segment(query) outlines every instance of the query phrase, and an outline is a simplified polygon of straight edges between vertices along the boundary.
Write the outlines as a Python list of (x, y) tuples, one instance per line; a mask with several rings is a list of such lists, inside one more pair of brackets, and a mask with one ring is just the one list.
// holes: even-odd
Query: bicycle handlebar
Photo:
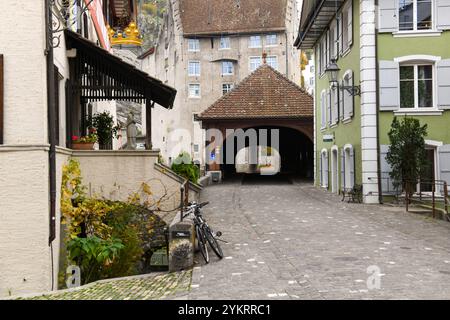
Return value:
[(201, 208), (209, 204), (209, 201), (205, 202), (204, 202), (198, 205), (199, 208)]

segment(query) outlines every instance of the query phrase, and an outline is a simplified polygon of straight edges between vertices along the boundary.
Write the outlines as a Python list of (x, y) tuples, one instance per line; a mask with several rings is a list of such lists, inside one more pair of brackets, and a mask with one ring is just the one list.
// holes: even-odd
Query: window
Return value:
[(399, 0), (399, 31), (418, 30), (427, 30), (432, 29), (432, 0)]
[(199, 98), (200, 96), (200, 84), (189, 84), (189, 97), (192, 98)]
[(433, 108), (433, 65), (402, 65), (400, 68), (400, 108)]
[(231, 61), (223, 61), (222, 64), (222, 75), (233, 75), (234, 71), (233, 62)]
[(337, 44), (336, 48), (338, 49), (340, 55), (345, 54), (351, 46), (353, 41), (353, 12), (352, 1), (348, 1), (341, 12), (337, 15)]
[(324, 89), (321, 93), (320, 106), (321, 104), (321, 127), (322, 129), (326, 128), (327, 124), (327, 105), (326, 107), (327, 97), (326, 92)]
[(228, 84), (222, 84), (222, 90), (223, 94), (225, 94), (229, 92), (233, 89), (234, 85), (232, 84), (226, 83)]
[(261, 36), (257, 35), (255, 36), (250, 36), (249, 47), (252, 48), (260, 48), (261, 46)]
[(188, 68), (188, 72), (189, 76), (200, 76), (200, 62), (198, 61), (189, 61)]
[(267, 63), (268, 65), (276, 70), (278, 70), (278, 60), (277, 56), (268, 56), (267, 59)]
[(220, 48), (221, 50), (226, 49), (230, 49), (230, 38), (228, 37), (221, 37), (220, 40)]
[(200, 51), (200, 43), (199, 39), (188, 39), (188, 51), (191, 52), (196, 52)]
[(275, 34), (268, 34), (270, 35), (266, 35), (266, 45), (269, 46), (276, 46), (278, 44), (277, 41), (277, 35)]
[(254, 71), (261, 66), (261, 57), (250, 57), (250, 71), (252, 72)]
[(327, 188), (328, 186), (328, 151), (325, 149), (321, 151), (320, 164), (320, 182), (321, 186)]

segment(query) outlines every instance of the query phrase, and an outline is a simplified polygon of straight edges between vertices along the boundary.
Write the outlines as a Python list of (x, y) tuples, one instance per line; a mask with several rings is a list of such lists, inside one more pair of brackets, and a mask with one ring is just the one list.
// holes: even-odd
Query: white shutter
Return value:
[(320, 186), (323, 186), (323, 179), (324, 181), (323, 172), (323, 157), (321, 152), (320, 155), (320, 170), (319, 174), (320, 178)]
[(338, 49), (339, 55), (342, 55), (343, 51), (343, 24), (342, 13), (339, 13), (338, 16), (338, 24), (337, 22), (338, 28)]
[(326, 111), (324, 107), (325, 100), (324, 102), (324, 96), (323, 91), (320, 96), (320, 101), (321, 119), (321, 128), (325, 128), (326, 126)]
[[(344, 104), (345, 108), (344, 113), (344, 119), (347, 119), (352, 117), (354, 113), (354, 98), (350, 93), (350, 92), (346, 90), (345, 89), (343, 93), (344, 97)], [(354, 84), (354, 80), (353, 71), (352, 71), (347, 74), (346, 80), (345, 78), (344, 81), (344, 85), (347, 86), (353, 86)]]
[(392, 171), (391, 167), (387, 161), (386, 158), (388, 152), (390, 147), (389, 145), (380, 145), (380, 162), (381, 176), (382, 194), (394, 194), (395, 190), (393, 185), (392, 180), (390, 177), (390, 172)]
[(439, 150), (439, 160), (440, 176), (440, 180), (445, 180), (449, 187), (449, 191), (450, 189), (450, 145), (444, 145), (439, 147), (438, 152)]
[(355, 155), (353, 147), (349, 150), (350, 154), (350, 169), (349, 167), (350, 175), (350, 186), (348, 187), (352, 188), (355, 184)]
[(338, 88), (334, 88), (331, 93), (333, 97), (332, 96), (333, 106), (333, 123), (338, 123), (339, 121), (339, 103)]
[[(450, 109), (450, 59), (446, 59), (438, 62), (437, 65), (437, 71), (438, 101), (438, 107), (441, 109)], [(449, 18), (450, 20), (450, 15)]]
[(347, 29), (348, 35), (348, 47), (350, 47), (352, 45), (353, 41), (353, 8), (352, 1), (348, 2), (350, 3), (347, 13), (348, 17), (348, 31)]
[(379, 63), (379, 75), (380, 95), (379, 99), (380, 103), (380, 111), (396, 110), (399, 108), (400, 98), (400, 94), (399, 63), (394, 61), (388, 61), (380, 60)]
[(333, 47), (333, 59), (337, 59), (338, 57), (339, 50), (338, 43), (339, 43), (338, 38), (339, 37), (338, 30), (337, 20), (335, 19), (332, 24), (333, 40), (335, 41), (332, 43)]
[(378, 28), (380, 33), (389, 32), (394, 32), (398, 31), (398, 17), (397, 0), (379, 0), (378, 4), (379, 10)]
[(345, 164), (345, 151), (342, 147), (341, 152), (341, 172), (341, 191), (344, 191), (346, 183), (345, 178), (345, 169), (346, 171)]
[(345, 90), (343, 89), (344, 81), (341, 81), (341, 83), (339, 87), (339, 115), (341, 120), (343, 120), (345, 115), (345, 111), (344, 96), (344, 92)]
[(330, 90), (327, 90), (326, 93), (326, 97), (327, 111), (328, 123), (330, 126), (333, 122), (333, 118), (331, 106), (331, 97)]
[(449, 30), (450, 28), (450, 0), (436, 0), (436, 26), (438, 30)]

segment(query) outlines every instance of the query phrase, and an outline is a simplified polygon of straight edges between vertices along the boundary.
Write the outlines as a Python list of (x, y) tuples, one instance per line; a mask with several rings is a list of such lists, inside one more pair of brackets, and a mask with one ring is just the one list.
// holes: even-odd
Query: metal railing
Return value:
[(185, 182), (181, 184), (180, 189), (180, 221), (183, 221), (184, 208), (188, 205), (189, 201), (189, 180), (185, 180)]
[(414, 186), (418, 185), (416, 192), (405, 192), (405, 202), (406, 210), (409, 211), (411, 204), (417, 204), (426, 208), (430, 208), (432, 210), (432, 214), (435, 219), (436, 215), (436, 212), (439, 211), (443, 212), (447, 221), (449, 218), (449, 203), (450, 201), (448, 191), (448, 185), (446, 181), (440, 180), (420, 180), (417, 184), (413, 181), (403, 181), (403, 186), (411, 185)]

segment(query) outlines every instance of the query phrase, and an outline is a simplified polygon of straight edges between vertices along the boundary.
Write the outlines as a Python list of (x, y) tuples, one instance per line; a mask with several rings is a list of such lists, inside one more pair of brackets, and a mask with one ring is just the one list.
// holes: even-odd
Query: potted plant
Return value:
[(91, 119), (88, 119), (88, 126), (90, 130), (95, 128), (98, 141), (99, 145), (99, 149), (103, 150), (107, 150), (112, 149), (112, 139), (117, 138), (120, 128), (119, 126), (115, 124), (113, 116), (107, 111), (103, 111), (105, 112), (95, 114)]
[(77, 150), (93, 150), (93, 146), (97, 141), (97, 134), (92, 129), (88, 136), (72, 136), (72, 149)]

